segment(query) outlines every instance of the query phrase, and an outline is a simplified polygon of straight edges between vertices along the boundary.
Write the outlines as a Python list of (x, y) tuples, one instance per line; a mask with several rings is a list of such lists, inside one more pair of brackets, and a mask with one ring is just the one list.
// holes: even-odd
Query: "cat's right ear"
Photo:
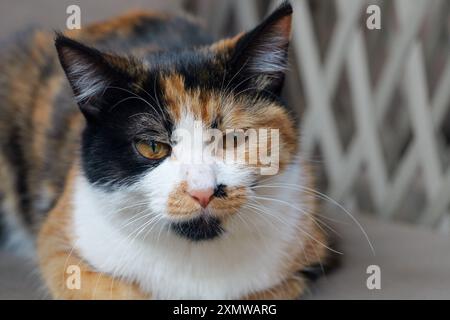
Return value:
[(228, 73), (236, 83), (235, 90), (242, 90), (242, 87), (255, 88), (278, 95), (280, 95), (287, 69), (288, 59), (288, 51), (290, 39), (293, 9), (290, 3), (286, 0), (257, 26), (248, 32), (239, 35), (229, 40), (224, 47), (232, 52), (227, 65)]
[(102, 107), (102, 102), (105, 98), (104, 93), (109, 86), (121, 86), (131, 81), (131, 76), (119, 67), (125, 58), (110, 55), (82, 44), (76, 41), (57, 33), (55, 40), (55, 44), (58, 54), (60, 62), (68, 79), (81, 110), (87, 119), (94, 119), (100, 114)]

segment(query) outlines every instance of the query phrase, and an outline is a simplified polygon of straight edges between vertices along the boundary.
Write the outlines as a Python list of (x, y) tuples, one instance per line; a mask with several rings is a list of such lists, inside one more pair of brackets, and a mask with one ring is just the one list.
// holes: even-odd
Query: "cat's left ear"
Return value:
[(82, 112), (88, 120), (96, 120), (101, 113), (105, 105), (119, 99), (117, 95), (120, 91), (115, 91), (114, 96), (111, 92), (107, 92), (107, 88), (114, 87), (126, 88), (128, 84), (132, 82), (139, 70), (138, 65), (133, 65), (133, 61), (127, 58), (106, 53), (101, 52), (60, 34), (58, 34), (55, 40), (55, 44), (58, 54), (60, 62), (65, 72), (73, 91)]
[(258, 26), (249, 32), (245, 33), (237, 40), (231, 62), (233, 74), (240, 74), (239, 78), (247, 77), (241, 80), (246, 82), (249, 78), (250, 84), (259, 88), (276, 94), (280, 94), (284, 80), (288, 59), (288, 50), (291, 32), (292, 13), (293, 13), (292, 7), (289, 2), (284, 2)]

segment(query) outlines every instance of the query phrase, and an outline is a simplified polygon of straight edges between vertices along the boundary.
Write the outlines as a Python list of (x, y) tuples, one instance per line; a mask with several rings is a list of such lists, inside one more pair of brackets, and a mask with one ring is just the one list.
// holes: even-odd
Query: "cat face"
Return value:
[(296, 154), (297, 136), (294, 122), (281, 102), (279, 97), (286, 67), (292, 9), (288, 4), (278, 9), (254, 30), (204, 47), (174, 52), (160, 52), (151, 54), (142, 60), (101, 52), (60, 35), (55, 40), (61, 63), (65, 71), (81, 110), (87, 121), (82, 140), (82, 170), (89, 183), (106, 194), (120, 195), (114, 198), (118, 206), (142, 205), (147, 212), (168, 223), (172, 231), (191, 240), (206, 240), (218, 237), (225, 231), (224, 223), (248, 202), (253, 186), (266, 176), (261, 171), (269, 165), (273, 174), (280, 173)]

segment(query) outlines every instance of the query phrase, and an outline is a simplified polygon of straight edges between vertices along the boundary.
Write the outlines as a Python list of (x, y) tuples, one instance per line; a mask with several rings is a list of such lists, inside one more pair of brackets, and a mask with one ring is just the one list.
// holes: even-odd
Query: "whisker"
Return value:
[(143, 88), (137, 84), (132, 84), (136, 87), (141, 90), (145, 93), (147, 94), (147, 96), (151, 98), (156, 104), (158, 106), (165, 121), (167, 121), (166, 117), (165, 112), (161, 106), (159, 102), (159, 100), (156, 94), (156, 79), (155, 77), (154, 84), (154, 91), (156, 98), (156, 99), (151, 95), (150, 95), (148, 91), (147, 91)]
[[(352, 219), (354, 223), (358, 226), (361, 231), (366, 239), (371, 249), (373, 255), (376, 255), (374, 247), (367, 233), (358, 220), (347, 210), (340, 204), (335, 200), (325, 194), (315, 190), (307, 187), (294, 184), (274, 184), (274, 186), (280, 187), (290, 187), (298, 189), (291, 189), (301, 191), (315, 195), (324, 201), (328, 201), (336, 206), (340, 209)], [(258, 186), (263, 188), (263, 185)], [(259, 187), (257, 186), (255, 186), (254, 188)], [(290, 206), (292, 204), (287, 204)]]
[[(130, 94), (140, 101), (142, 101), (151, 108), (152, 108), (156, 115), (160, 116), (162, 114), (158, 112), (155, 107), (146, 100), (140, 96), (133, 92), (124, 88), (119, 87), (115, 86), (109, 86), (105, 88), (108, 89), (112, 89), (121, 90)], [(111, 109), (110, 107), (110, 111), (118, 104), (116, 103)], [(164, 117), (164, 112), (163, 115)], [(131, 98), (130, 96), (129, 98)]]
[[(343, 253), (331, 248), (311, 235), (306, 231), (298, 225), (294, 227), (301, 232), (303, 232), (306, 236), (315, 241), (327, 249), (337, 254), (341, 254), (342, 255)], [(292, 227), (293, 226), (289, 224), (278, 216), (276, 215), (271, 214), (271, 213), (261, 208), (257, 208), (262, 212), (271, 216), (277, 219), (282, 223), (288, 226)], [(255, 203), (261, 206), (261, 203), (255, 201)]]

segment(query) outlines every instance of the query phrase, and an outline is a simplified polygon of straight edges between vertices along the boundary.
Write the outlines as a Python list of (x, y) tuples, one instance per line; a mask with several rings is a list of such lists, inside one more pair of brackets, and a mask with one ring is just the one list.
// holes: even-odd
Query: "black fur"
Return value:
[(222, 184), (216, 186), (213, 196), (219, 198), (223, 198), (227, 197), (226, 186)]
[(225, 230), (222, 228), (220, 220), (214, 217), (203, 215), (187, 221), (175, 223), (171, 223), (171, 228), (174, 232), (180, 236), (188, 239), (192, 241), (199, 241), (210, 240), (220, 236)]

